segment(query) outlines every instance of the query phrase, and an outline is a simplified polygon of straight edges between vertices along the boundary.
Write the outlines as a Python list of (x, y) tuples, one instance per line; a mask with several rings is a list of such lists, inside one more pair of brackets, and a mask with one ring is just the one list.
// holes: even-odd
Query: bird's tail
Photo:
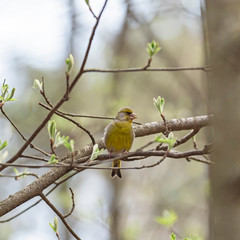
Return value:
[[(122, 178), (120, 169), (113, 169), (111, 175), (113, 178), (116, 174), (119, 178)], [(112, 166), (115, 167), (121, 167), (121, 160), (118, 160), (114, 161)]]

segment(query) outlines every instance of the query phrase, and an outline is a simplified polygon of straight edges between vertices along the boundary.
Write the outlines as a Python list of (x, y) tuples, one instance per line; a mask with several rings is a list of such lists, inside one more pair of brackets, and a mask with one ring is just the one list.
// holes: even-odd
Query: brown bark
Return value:
[(207, 11), (210, 48), (210, 57), (212, 72), (209, 76), (209, 94), (210, 110), (214, 115), (214, 131), (213, 138), (215, 148), (211, 159), (215, 162), (215, 167), (210, 169), (211, 183), (210, 227), (210, 239), (225, 240), (225, 239), (238, 240), (240, 235), (240, 230), (239, 226), (240, 222), (240, 190), (240, 149), (239, 145), (240, 141), (240, 114), (239, 110), (240, 102), (240, 74), (239, 70), (240, 56), (239, 26), (240, 16), (240, 2), (235, 0), (207, 0)]

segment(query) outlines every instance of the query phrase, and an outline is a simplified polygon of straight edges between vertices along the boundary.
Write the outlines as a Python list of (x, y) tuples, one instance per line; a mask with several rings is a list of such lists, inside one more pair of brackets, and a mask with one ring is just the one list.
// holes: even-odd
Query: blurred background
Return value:
[[(71, 197), (68, 187), (74, 190), (76, 208), (67, 221), (83, 240), (129, 239), (168, 239), (172, 231), (184, 237), (191, 237), (196, 240), (206, 239), (208, 235), (208, 166), (195, 162), (188, 162), (183, 159), (175, 160), (167, 159), (159, 166), (149, 169), (122, 171), (123, 179), (111, 179), (109, 170), (87, 170), (78, 174), (60, 187), (48, 197), (62, 213), (67, 213), (71, 208)], [(71, 52), (75, 60), (75, 68), (72, 77), (78, 72), (95, 21), (84, 0), (20, 0), (0, 0), (0, 85), (5, 78), (10, 87), (16, 87), (15, 102), (6, 103), (5, 110), (24, 135), (28, 138), (48, 112), (37, 104), (40, 101), (44, 102), (39, 93), (32, 88), (34, 79), (44, 79), (47, 94), (52, 103), (56, 103), (65, 91), (65, 60)], [(201, 9), (202, 5), (200, 0), (117, 0), (109, 2), (104, 12), (95, 36), (87, 64), (87, 68), (99, 68), (103, 69), (118, 68), (143, 67), (148, 62), (147, 43), (153, 40), (158, 41), (162, 49), (153, 59), (151, 66), (156, 68), (165, 67), (197, 67), (205, 65), (204, 42)], [(138, 116), (138, 121), (142, 123), (162, 120), (153, 104), (153, 97), (161, 96), (165, 98), (165, 117), (169, 119), (205, 115), (207, 111), (206, 75), (202, 71), (182, 71), (178, 72), (100, 73), (88, 73), (83, 76), (71, 94), (69, 101), (62, 106), (61, 110), (66, 112), (113, 117), (120, 107), (130, 106)], [(0, 240), (57, 239), (49, 224), (53, 220), (56, 214), (42, 202), (38, 205), (12, 221), (0, 224)], [(8, 158), (15, 154), (23, 142), (5, 118), (0, 115), (0, 141), (8, 140)], [(86, 134), (64, 119), (54, 116), (59, 131), (75, 140), (75, 149), (79, 149), (91, 141)], [(0, 178), (0, 200), (21, 189), (34, 180), (31, 176), (17, 181), (7, 178)], [(82, 118), (77, 120), (93, 134), (96, 139), (103, 137), (104, 128), (110, 122), (106, 120), (86, 119)], [(165, 228), (156, 222), (155, 218), (161, 215), (165, 209), (172, 210), (178, 214), (178, 220), (173, 229)], [(50, 152), (46, 127), (34, 141), (34, 144), (45, 150)], [(137, 149), (155, 138), (154, 136), (135, 139), (132, 150)], [(33, 199), (5, 216), (1, 220), (7, 219), (34, 203), (38, 199)], [(91, 0), (90, 5), (97, 16), (103, 4), (103, 0)], [(59, 234), (63, 240), (74, 239), (60, 222)], [(199, 147), (203, 146), (206, 141), (205, 132), (201, 130), (196, 139)], [(192, 149), (192, 141), (177, 149), (182, 151)], [(125, 166), (141, 166), (143, 161), (122, 164)], [(61, 157), (67, 155), (63, 147), (57, 151)], [(177, 132), (173, 134), (179, 138), (188, 132)], [(41, 176), (47, 169), (33, 170)], [(158, 160), (148, 158), (144, 163), (152, 163)], [(14, 175), (13, 169), (8, 168), (5, 173)], [(31, 163), (30, 160), (22, 159), (18, 163)], [(25, 153), (36, 154), (31, 149)]]

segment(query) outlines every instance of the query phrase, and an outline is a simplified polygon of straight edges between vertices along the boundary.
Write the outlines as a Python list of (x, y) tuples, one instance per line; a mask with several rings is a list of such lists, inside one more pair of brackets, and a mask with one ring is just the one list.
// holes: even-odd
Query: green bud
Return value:
[(150, 58), (161, 50), (161, 47), (160, 47), (158, 42), (156, 42), (153, 40), (152, 42), (147, 44), (148, 46), (148, 48), (146, 48), (147, 51), (150, 57)]
[(155, 219), (156, 222), (166, 227), (171, 227), (177, 222), (178, 218), (177, 214), (172, 210), (168, 211), (170, 210), (164, 210), (162, 216), (157, 216)]
[(95, 144), (93, 147), (92, 156), (91, 154), (90, 160), (92, 161), (96, 159), (101, 153), (103, 150), (104, 149), (99, 150), (98, 144)]
[(165, 99), (160, 96), (159, 95), (157, 99), (153, 98), (153, 101), (154, 105), (160, 113), (161, 115), (163, 112), (163, 111), (165, 103)]
[(37, 79), (35, 79), (33, 84), (33, 88), (39, 91), (40, 91), (44, 90), (42, 89), (43, 83), (41, 82)]
[(50, 160), (49, 158), (48, 164), (54, 164), (58, 163), (58, 160), (57, 160), (55, 155), (53, 154), (52, 153)]
[(54, 120), (50, 120), (48, 123), (48, 133), (51, 140), (54, 140), (57, 130), (56, 129), (56, 122)]
[(70, 75), (73, 69), (74, 65), (74, 59), (72, 54), (70, 54), (68, 58), (65, 60), (67, 67), (67, 74)]

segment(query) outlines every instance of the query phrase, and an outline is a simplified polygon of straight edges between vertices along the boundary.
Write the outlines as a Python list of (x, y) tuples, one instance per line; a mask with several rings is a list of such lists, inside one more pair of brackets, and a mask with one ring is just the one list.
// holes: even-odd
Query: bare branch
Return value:
[(140, 68), (136, 68), (118, 69), (88, 69), (84, 70), (84, 73), (90, 73), (94, 72), (101, 73), (117, 73), (134, 72), (140, 72), (144, 71), (157, 72), (176, 71), (199, 71), (197, 70), (209, 71), (210, 69), (210, 67), (208, 66), (205, 66), (201, 67), (178, 67), (160, 68), (145, 68), (147, 67)]
[[(75, 114), (69, 113), (68, 113), (57, 110), (56, 113), (57, 115), (58, 113), (62, 115), (59, 116), (65, 115), (64, 116), (76, 117), (85, 118), (100, 119), (110, 120), (114, 120), (114, 117), (97, 116), (89, 115)], [(51, 110), (51, 107), (48, 106), (40, 102), (39, 105), (45, 108), (46, 109)], [(141, 123), (133, 121), (133, 123), (138, 125), (142, 125)]]
[[(13, 127), (19, 134), (22, 138), (23, 140), (27, 141), (27, 140), (21, 132), (13, 122), (3, 109), (3, 107), (0, 108), (2, 113), (7, 119)], [(41, 149), (35, 146), (31, 143), (30, 142), (30, 147), (33, 148), (38, 151), (47, 156), (49, 156), (51, 155)]]
[[(58, 111), (56, 111), (55, 114), (59, 115), (57, 116), (61, 116), (61, 117), (66, 119), (74, 124), (85, 132), (87, 133), (91, 140), (93, 145), (95, 145), (95, 141), (96, 142), (93, 136), (90, 131), (85, 128), (80, 124), (74, 120), (64, 115)], [(39, 103), (39, 105), (50, 110), (47, 106), (41, 103)]]
[(66, 218), (71, 215), (75, 207), (74, 194), (72, 189), (70, 187), (69, 189), (71, 193), (72, 205), (71, 211), (67, 214), (62, 217)]
[(47, 198), (42, 192), (41, 194), (38, 195), (45, 201), (45, 202), (59, 217), (65, 226), (68, 230), (77, 240), (81, 240), (81, 239), (72, 229), (68, 224), (62, 215), (55, 207)]

